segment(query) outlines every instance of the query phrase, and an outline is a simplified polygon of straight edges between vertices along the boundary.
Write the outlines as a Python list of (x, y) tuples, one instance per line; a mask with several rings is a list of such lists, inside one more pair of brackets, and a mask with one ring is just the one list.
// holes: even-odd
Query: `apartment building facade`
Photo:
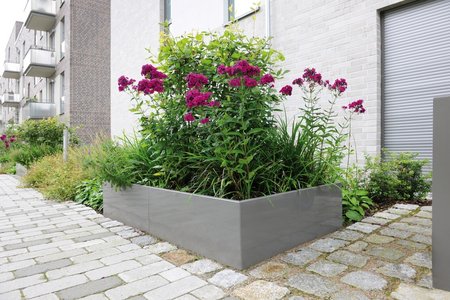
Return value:
[(0, 81), (2, 97), (2, 127), (12, 124), (17, 124), (29, 119), (40, 119), (55, 116), (70, 126), (75, 128), (83, 141), (90, 141), (98, 134), (110, 135), (110, 39), (110, 6), (108, 0), (28, 0), (24, 13), (23, 22), (16, 22), (5, 50), (5, 62)]
[[(231, 18), (235, 18), (246, 34), (257, 36), (272, 36), (272, 47), (285, 53), (286, 59), (281, 67), (290, 71), (278, 86), (288, 84), (307, 67), (316, 67), (327, 79), (346, 78), (349, 84), (349, 88), (340, 103), (344, 104), (357, 99), (364, 99), (367, 110), (366, 114), (355, 119), (353, 128), (358, 153), (379, 154), (383, 146), (393, 151), (411, 151), (420, 153), (420, 157), (431, 159), (432, 147), (432, 101), (435, 96), (450, 95), (450, 0), (347, 0), (319, 1), (261, 0), (256, 6), (253, 0), (135, 0), (132, 5), (119, 0), (111, 0), (111, 58), (113, 62), (111, 69), (112, 115), (112, 135), (120, 135), (122, 131), (133, 131), (133, 116), (124, 112), (129, 104), (126, 96), (117, 92), (116, 79), (123, 74), (138, 77), (139, 67), (149, 55), (144, 48), (150, 48), (154, 53), (158, 50), (159, 22), (169, 19), (171, 34), (178, 35), (194, 30), (223, 30)], [(283, 104), (288, 116), (295, 117), (301, 101), (297, 92)], [(127, 24), (126, 34), (120, 31), (122, 24)]]

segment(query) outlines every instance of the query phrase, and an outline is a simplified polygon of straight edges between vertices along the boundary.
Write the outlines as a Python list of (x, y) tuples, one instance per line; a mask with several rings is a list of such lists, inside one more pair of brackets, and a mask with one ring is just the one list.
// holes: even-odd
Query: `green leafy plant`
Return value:
[(23, 182), (26, 187), (38, 188), (46, 197), (53, 199), (62, 201), (73, 200), (77, 193), (77, 187), (85, 180), (90, 178), (90, 174), (82, 168), (82, 163), (77, 149), (70, 151), (68, 160), (64, 161), (61, 153), (46, 156), (33, 164), (30, 168), (27, 173), (22, 179)]
[(10, 156), (11, 161), (21, 164), (29, 168), (33, 163), (46, 156), (62, 151), (62, 147), (54, 147), (47, 144), (35, 145), (37, 144), (22, 144), (11, 151)]
[(80, 183), (76, 188), (76, 192), (75, 201), (85, 205), (89, 206), (98, 211), (102, 211), (103, 207), (103, 200), (102, 181), (98, 179), (88, 179), (90, 180), (85, 180)]
[(368, 196), (369, 194), (362, 185), (361, 178), (363, 178), (363, 171), (356, 166), (354, 166), (345, 171), (345, 175), (343, 181), (342, 195), (343, 199), (343, 210), (345, 219), (349, 221), (359, 221), (365, 216), (367, 211), (374, 207), (374, 204), (371, 198)]
[(431, 173), (427, 174), (422, 169), (428, 164), (428, 160), (418, 159), (418, 153), (393, 153), (385, 150), (383, 153), (384, 158), (379, 157), (367, 157), (366, 162), (366, 181), (365, 185), (370, 197), (377, 203), (382, 203), (388, 201), (423, 201), (431, 189)]

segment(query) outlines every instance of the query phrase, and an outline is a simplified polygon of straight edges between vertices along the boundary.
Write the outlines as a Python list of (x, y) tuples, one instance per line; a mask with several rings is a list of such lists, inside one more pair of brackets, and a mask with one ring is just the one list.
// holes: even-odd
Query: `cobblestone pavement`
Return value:
[(17, 180), (12, 176), (0, 175), (0, 299), (170, 299), (188, 300), (199, 299), (256, 299), (266, 300), (287, 299), (291, 300), (312, 299), (403, 299), (450, 299), (450, 293), (431, 289), (431, 207), (420, 207), (413, 205), (397, 205), (342, 230), (282, 254), (245, 271), (238, 271), (227, 268), (213, 261), (200, 257), (105, 217), (82, 205), (70, 202), (60, 203), (44, 200), (41, 194), (31, 189), (19, 189)]

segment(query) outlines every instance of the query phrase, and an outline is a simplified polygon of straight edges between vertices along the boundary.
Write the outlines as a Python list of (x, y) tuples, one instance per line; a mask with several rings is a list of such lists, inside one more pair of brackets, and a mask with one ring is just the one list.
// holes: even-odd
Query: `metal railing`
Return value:
[(23, 118), (24, 120), (31, 119), (42, 119), (51, 117), (55, 116), (56, 112), (55, 103), (49, 102), (35, 102), (29, 101), (23, 106), (22, 111)]

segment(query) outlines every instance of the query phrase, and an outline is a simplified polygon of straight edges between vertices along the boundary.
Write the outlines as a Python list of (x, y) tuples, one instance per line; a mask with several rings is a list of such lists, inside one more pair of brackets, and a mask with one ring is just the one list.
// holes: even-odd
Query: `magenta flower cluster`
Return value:
[(3, 142), (6, 149), (9, 149), (11, 144), (12, 143), (16, 141), (16, 138), (13, 134), (12, 136), (8, 138), (8, 136), (4, 134), (0, 136), (0, 140)]
[(124, 91), (128, 86), (132, 85), (135, 81), (134, 79), (129, 79), (129, 78), (122, 75), (122, 76), (119, 77), (118, 82), (118, 87), (120, 92)]
[(144, 78), (139, 81), (136, 85), (132, 85), (137, 81), (127, 77), (123, 75), (119, 77), (118, 81), (118, 85), (119, 91), (123, 91), (131, 86), (131, 88), (146, 95), (152, 94), (156, 92), (160, 93), (164, 92), (164, 81), (167, 77), (167, 75), (161, 72), (155, 67), (149, 64), (142, 65), (141, 74)]
[(360, 114), (367, 112), (363, 105), (363, 101), (364, 100), (360, 99), (350, 103), (346, 106), (341, 107), (345, 110), (348, 110), (355, 113)]
[[(220, 107), (220, 102), (215, 100), (210, 100), (213, 93), (209, 92), (202, 92), (201, 89), (210, 82), (205, 75), (196, 73), (190, 73), (185, 78), (187, 85), (189, 89), (185, 94), (186, 106), (191, 110), (198, 107)], [(196, 119), (192, 112), (188, 112), (183, 117), (186, 122), (194, 122)], [(211, 120), (207, 117), (200, 119), (200, 124), (206, 124)]]
[(231, 77), (227, 83), (232, 87), (239, 87), (244, 86), (250, 88), (255, 87), (259, 85), (266, 85), (274, 82), (275, 80), (271, 74), (264, 74), (258, 81), (261, 71), (259, 67), (251, 65), (247, 60), (241, 60), (236, 62), (233, 66), (228, 66), (220, 65), (217, 69), (218, 74), (227, 75)]
[[(316, 84), (327, 88), (335, 94), (333, 95), (339, 96), (347, 90), (348, 86), (346, 79), (342, 78), (335, 80), (332, 85), (329, 80), (323, 81), (321, 74), (317, 72), (315, 68), (306, 68), (302, 76), (293, 80), (292, 85), (296, 85), (302, 87), (304, 83), (308, 83), (310, 89), (314, 87)], [(346, 106), (343, 106), (343, 109), (347, 110), (347, 109), (359, 114), (367, 112), (363, 105), (363, 100), (360, 99), (353, 102)], [(285, 85), (279, 92), (284, 95), (291, 96), (293, 89), (291, 85)]]

